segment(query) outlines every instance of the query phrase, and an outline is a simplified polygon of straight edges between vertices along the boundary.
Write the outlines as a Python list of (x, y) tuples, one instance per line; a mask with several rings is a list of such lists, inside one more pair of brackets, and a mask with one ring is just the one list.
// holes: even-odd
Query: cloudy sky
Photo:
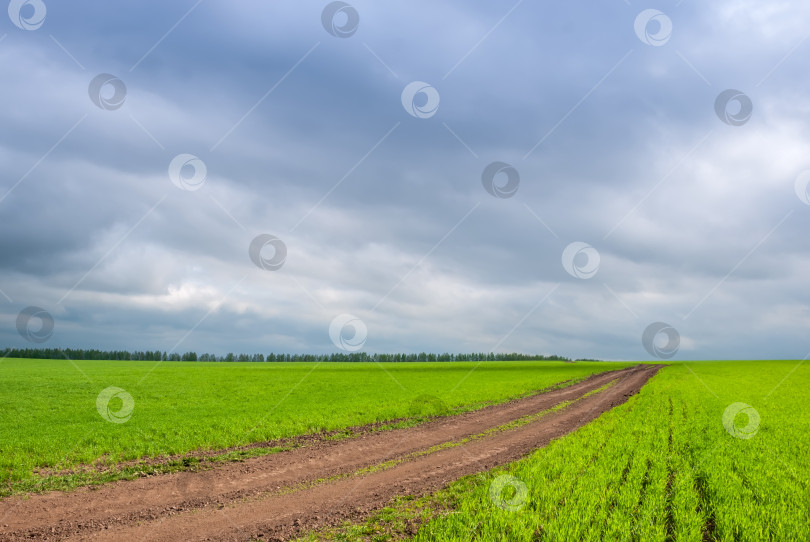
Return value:
[(0, 25), (0, 163), (0, 340), (5, 347), (32, 346), (251, 352), (416, 351), (516, 351), (608, 359), (794, 358), (810, 353), (810, 198), (810, 141), (809, 4), (798, 0), (624, 1), (413, 2), (239, 1), (196, 0), (120, 2), (13, 0)]

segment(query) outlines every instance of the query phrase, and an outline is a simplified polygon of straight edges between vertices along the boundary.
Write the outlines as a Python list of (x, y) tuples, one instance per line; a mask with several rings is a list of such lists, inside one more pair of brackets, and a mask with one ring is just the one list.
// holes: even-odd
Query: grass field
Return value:
[[(441, 540), (810, 540), (810, 450), (806, 409), (810, 393), (810, 365), (789, 361), (674, 362), (651, 379), (641, 392), (589, 424), (509, 466), (459, 480), (440, 492), (418, 499), (404, 497), (364, 523), (307, 535), (306, 540), (386, 540), (403, 537), (420, 517), (416, 541)], [(446, 409), (463, 410), (525, 394), (567, 380), (631, 364), (529, 362), (371, 364), (164, 363), (153, 370), (154, 362), (120, 362), (4, 360), (0, 365), (0, 464), (4, 494), (104, 480), (80, 475), (41, 477), (39, 469), (64, 469), (95, 462), (113, 465), (120, 461), (231, 446), (406, 417), (428, 415)], [(127, 391), (110, 399), (108, 410), (97, 408), (99, 394), (111, 385)]]
[[(434, 518), (423, 525), (413, 540), (690, 540), (810, 540), (810, 451), (806, 408), (810, 394), (810, 365), (789, 361), (759, 362), (698, 362), (674, 365), (659, 372), (638, 395), (588, 425), (507, 468), (460, 480), (435, 496), (415, 502), (405, 499), (363, 525), (351, 527), (333, 538), (348, 539), (371, 535), (381, 540), (406, 517)], [(732, 417), (723, 414), (730, 405), (741, 402), (754, 408)]]
[[(629, 365), (601, 363), (521, 362), (367, 364), (190, 363), (163, 363), (155, 368), (155, 362), (65, 361), (6, 359), (0, 362), (0, 490), (3, 494), (40, 489), (70, 487), (83, 483), (108, 480), (81, 473), (55, 477), (33, 474), (39, 471), (63, 471), (82, 464), (116, 462), (207, 449), (216, 449), (394, 419), (435, 413), (437, 408), (465, 409), (522, 395), (570, 379), (581, 379), (592, 373)], [(96, 408), (100, 393), (112, 386), (124, 390), (127, 394), (108, 392), (107, 408)]]

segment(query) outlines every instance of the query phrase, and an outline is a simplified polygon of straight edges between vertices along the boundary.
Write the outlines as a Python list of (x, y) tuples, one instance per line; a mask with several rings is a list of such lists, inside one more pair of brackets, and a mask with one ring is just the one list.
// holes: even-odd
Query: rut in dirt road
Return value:
[[(598, 374), (574, 385), (469, 413), (438, 419), (416, 427), (368, 434), (356, 439), (324, 442), (239, 463), (231, 463), (203, 473), (180, 473), (111, 484), (96, 490), (86, 489), (0, 501), (0, 540), (33, 539), (249, 540), (253, 538), (286, 538), (299, 532), (359, 516), (380, 507), (397, 494), (421, 495), (436, 490), (462, 476), (516, 460), (536, 448), (579, 427), (636, 393), (660, 367), (646, 366)], [(569, 406), (529, 424), (424, 455), (412, 455), (439, 445), (463, 439), (529, 415), (547, 410), (564, 401), (576, 401)], [(394, 460), (402, 461), (394, 466), (362, 476), (352, 476), (356, 471)], [(617, 383), (602, 392), (581, 398), (615, 379)], [(334, 481), (313, 484), (329, 477)]]

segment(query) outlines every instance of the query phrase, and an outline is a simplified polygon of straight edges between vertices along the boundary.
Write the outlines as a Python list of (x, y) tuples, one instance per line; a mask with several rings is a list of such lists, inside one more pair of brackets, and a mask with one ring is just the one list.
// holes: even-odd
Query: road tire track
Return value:
[[(0, 501), (0, 540), (210, 540), (283, 540), (311, 529), (337, 524), (347, 519), (357, 520), (382, 507), (398, 494), (422, 495), (438, 490), (460, 477), (512, 462), (585, 424), (631, 397), (662, 367), (648, 365), (597, 374), (573, 385), (471, 412), (440, 418), (415, 427), (370, 433), (354, 439), (316, 442), (304, 447), (234, 463), (226, 463), (210, 471), (176, 473), (108, 484), (97, 488), (9, 498)], [(571, 405), (523, 425), (459, 443), (470, 437), (571, 400)], [(602, 391), (585, 396), (615, 380), (613, 385)]]

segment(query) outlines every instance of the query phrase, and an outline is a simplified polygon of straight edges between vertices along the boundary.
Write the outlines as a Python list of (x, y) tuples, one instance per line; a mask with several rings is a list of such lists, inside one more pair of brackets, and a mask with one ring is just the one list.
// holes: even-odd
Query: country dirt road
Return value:
[[(397, 495), (422, 495), (440, 489), (457, 478), (516, 460), (587, 423), (631, 397), (662, 367), (647, 365), (598, 374), (570, 386), (472, 412), (437, 419), (415, 427), (369, 433), (354, 439), (317, 441), (304, 447), (238, 462), (226, 463), (208, 471), (176, 473), (108, 484), (95, 489), (83, 488), (67, 493), (59, 492), (0, 500), (0, 540), (133, 540), (156, 541), (195, 540), (286, 540), (308, 530), (360, 518), (382, 507)], [(574, 401), (566, 407), (519, 426), (497, 431), (489, 430), (549, 409), (565, 401)], [(614, 380), (608, 389), (583, 397)]]

